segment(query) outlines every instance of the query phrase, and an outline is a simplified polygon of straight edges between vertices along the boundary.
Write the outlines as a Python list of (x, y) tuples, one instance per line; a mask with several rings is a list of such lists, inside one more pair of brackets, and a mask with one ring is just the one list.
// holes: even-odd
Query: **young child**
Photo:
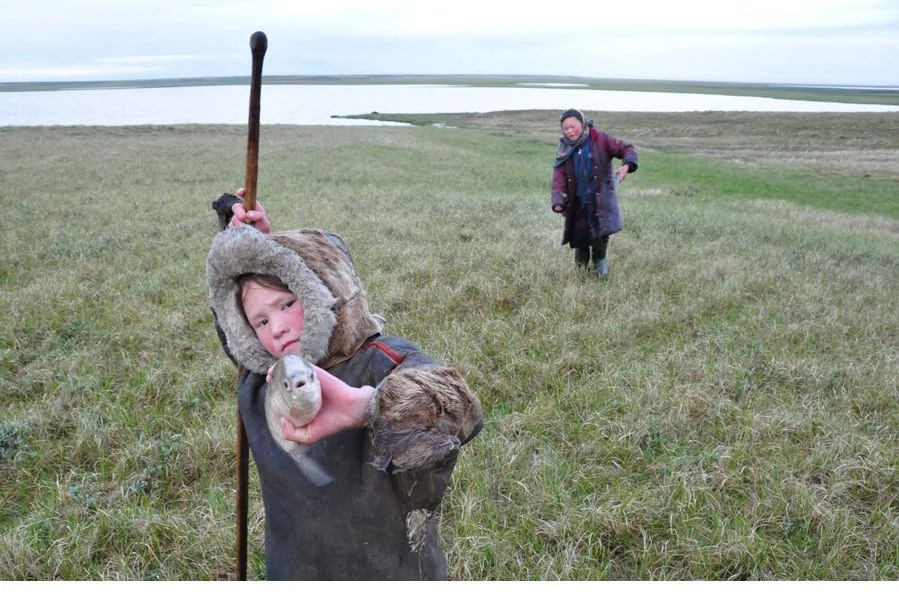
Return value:
[[(602, 280), (609, 276), (607, 253), (610, 236), (622, 230), (623, 226), (617, 195), (617, 185), (638, 169), (638, 155), (635, 146), (594, 127), (593, 122), (586, 120), (582, 111), (572, 108), (563, 112), (560, 117), (561, 137), (554, 162), (551, 183), (551, 209), (565, 217), (562, 244), (568, 243), (575, 252), (575, 261), (578, 267), (589, 267), (592, 261), (593, 272)], [(613, 167), (613, 157), (622, 160), (622, 166)]]
[[(369, 312), (367, 299), (346, 246), (340, 237), (317, 229), (268, 234), (242, 223), (254, 222), (259, 229), (270, 229), (263, 210), (247, 213), (235, 207), (229, 228), (217, 234), (207, 257), (206, 272), (212, 309), (228, 356), (245, 367), (238, 385), (238, 406), (258, 470), (265, 512), (265, 571), (269, 580), (446, 580), (446, 562), (437, 531), (437, 514), (461, 447), (480, 431), (483, 419), (482, 406), (455, 369), (439, 366), (405, 339), (383, 335), (384, 320)], [(282, 423), (283, 438), (309, 445), (309, 455), (333, 477), (335, 482), (320, 488), (305, 477), (290, 456), (276, 445), (267, 427), (264, 405), (267, 370), (285, 353), (299, 354), (312, 364), (321, 382), (323, 407), (313, 422), (299, 429), (285, 419)]]

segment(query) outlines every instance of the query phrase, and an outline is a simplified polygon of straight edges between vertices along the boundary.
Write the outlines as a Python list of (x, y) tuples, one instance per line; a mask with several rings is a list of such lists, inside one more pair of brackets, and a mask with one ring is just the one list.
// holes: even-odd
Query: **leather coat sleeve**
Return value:
[[(439, 366), (407, 340), (395, 337), (380, 336), (364, 346), (354, 359), (331, 371), (346, 381), (352, 379), (359, 385), (376, 386), (377, 406), (368, 423), (374, 467), (391, 475), (395, 488), (404, 501), (410, 516), (421, 515), (427, 517), (437, 510), (450, 483), (460, 448), (479, 433), (483, 425), (483, 408), (458, 371), (450, 367)], [(410, 531), (410, 542), (418, 534)]]
[(567, 177), (565, 165), (563, 164), (554, 168), (551, 184), (551, 207), (555, 211), (556, 206), (561, 206), (563, 214), (568, 208), (569, 204), (569, 197), (567, 191)]
[(634, 145), (626, 141), (617, 138), (606, 133), (603, 133), (602, 140), (609, 155), (621, 159), (623, 163), (628, 165), (630, 174), (634, 172), (638, 169), (638, 154)]

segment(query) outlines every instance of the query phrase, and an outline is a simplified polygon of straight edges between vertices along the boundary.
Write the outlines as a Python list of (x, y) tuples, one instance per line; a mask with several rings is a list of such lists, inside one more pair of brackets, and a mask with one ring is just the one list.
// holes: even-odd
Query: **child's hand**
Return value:
[(314, 419), (308, 424), (302, 427), (297, 427), (286, 418), (281, 419), (282, 435), (285, 439), (303, 444), (311, 444), (348, 429), (361, 428), (366, 425), (368, 414), (373, 408), (375, 389), (370, 386), (356, 387), (350, 386), (318, 366), (312, 365), (320, 382), (322, 397), (322, 407)]
[[(231, 210), (233, 215), (229, 223), (229, 228), (239, 227), (245, 225), (252, 225), (262, 232), (267, 234), (272, 230), (264, 208), (262, 204), (257, 201), (254, 209), (246, 212), (242, 204), (234, 204)], [(245, 196), (245, 188), (239, 188), (236, 195), (242, 198)]]

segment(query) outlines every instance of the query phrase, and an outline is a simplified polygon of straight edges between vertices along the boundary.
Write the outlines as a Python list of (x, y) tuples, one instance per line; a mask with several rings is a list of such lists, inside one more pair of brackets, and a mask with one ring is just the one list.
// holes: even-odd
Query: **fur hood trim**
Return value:
[(253, 372), (264, 374), (276, 360), (262, 346), (241, 312), (236, 299), (236, 278), (246, 273), (260, 273), (274, 275), (281, 279), (304, 304), (304, 325), (301, 343), (303, 358), (326, 369), (352, 355), (370, 335), (383, 331), (383, 319), (369, 313), (366, 297), (347, 248), (340, 237), (320, 230), (303, 230), (265, 235), (249, 225), (225, 230), (216, 235), (206, 261), (206, 276), (209, 289), (211, 306), (225, 335), (228, 350), (235, 359)]

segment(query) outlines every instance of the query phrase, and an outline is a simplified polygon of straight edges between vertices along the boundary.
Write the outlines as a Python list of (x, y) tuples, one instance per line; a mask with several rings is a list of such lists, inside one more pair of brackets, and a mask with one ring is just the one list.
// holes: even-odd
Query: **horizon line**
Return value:
[[(767, 87), (788, 88), (792, 87), (809, 88), (863, 89), (891, 91), (899, 91), (899, 86), (883, 84), (806, 83), (798, 82), (785, 83), (754, 81), (733, 81), (686, 79), (591, 77), (568, 75), (524, 74), (461, 74), (393, 73), (325, 75), (327, 74), (303, 75), (263, 74), (262, 79), (273, 84), (280, 84), (300, 80), (304, 81), (354, 79), (444, 79), (448, 80), (471, 79), (514, 79), (516, 83), (540, 82), (527, 79), (562, 82), (577, 82), (631, 85), (649, 84), (658, 85), (694, 85), (718, 87)], [(104, 86), (152, 86), (184, 81), (213, 82), (220, 84), (244, 84), (249, 82), (250, 75), (203, 75), (195, 76), (116, 79), (10, 81), (0, 81), (0, 91), (14, 91), (18, 88), (32, 90), (36, 87), (48, 89), (61, 88), (72, 89), (81, 86), (92, 88)]]

